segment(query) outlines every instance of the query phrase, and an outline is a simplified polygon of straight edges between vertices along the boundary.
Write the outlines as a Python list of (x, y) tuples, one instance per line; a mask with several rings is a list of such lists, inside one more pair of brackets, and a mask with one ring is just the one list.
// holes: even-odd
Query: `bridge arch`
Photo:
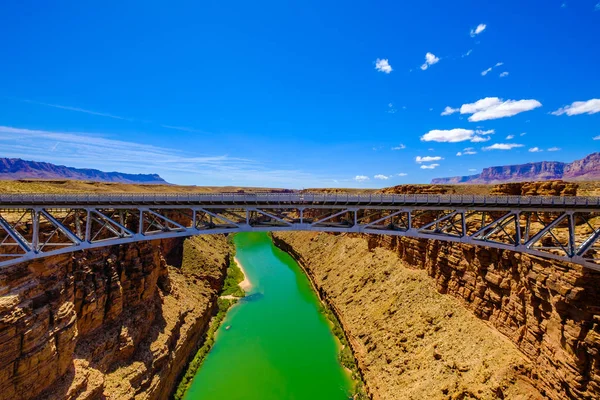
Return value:
[(448, 241), (515, 251), (578, 264), (600, 271), (600, 197), (483, 196), (459, 195), (374, 195), (278, 193), (236, 194), (186, 194), (144, 195), (132, 194), (86, 195), (0, 195), (0, 267), (59, 254), (140, 241), (200, 235), (258, 231), (310, 231), (379, 234)]

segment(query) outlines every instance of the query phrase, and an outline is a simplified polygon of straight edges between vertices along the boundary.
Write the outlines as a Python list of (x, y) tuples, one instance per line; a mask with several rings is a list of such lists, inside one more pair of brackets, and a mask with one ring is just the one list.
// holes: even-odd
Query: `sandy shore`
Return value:
[(248, 278), (248, 277), (244, 268), (237, 257), (234, 257), (234, 260), (242, 272), (244, 276), (244, 280), (243, 281), (239, 283), (239, 285), (243, 290), (247, 292), (248, 291), (252, 288), (252, 285)]

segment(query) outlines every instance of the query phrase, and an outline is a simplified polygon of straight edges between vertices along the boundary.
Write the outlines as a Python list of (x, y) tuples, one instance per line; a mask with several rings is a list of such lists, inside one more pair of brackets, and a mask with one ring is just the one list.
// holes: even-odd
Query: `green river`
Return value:
[(185, 400), (305, 400), (342, 400), (350, 398), (352, 384), (349, 375), (338, 362), (339, 345), (331, 331), (329, 322), (319, 311), (319, 301), (303, 271), (289, 255), (275, 247), (267, 233), (244, 233), (235, 235), (236, 256), (252, 285), (247, 297), (231, 308), (216, 335), (215, 343), (186, 393)]

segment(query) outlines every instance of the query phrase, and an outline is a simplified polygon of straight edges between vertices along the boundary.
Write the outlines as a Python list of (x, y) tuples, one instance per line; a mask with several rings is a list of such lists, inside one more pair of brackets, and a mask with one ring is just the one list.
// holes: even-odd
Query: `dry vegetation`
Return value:
[[(293, 190), (288, 189), (227, 186), (218, 187), (214, 186), (191, 186), (148, 184), (129, 184), (66, 180), (0, 180), (0, 194), (37, 193), (147, 193), (195, 193), (268, 192), (288, 192)], [(494, 194), (512, 194), (516, 185), (523, 185), (522, 194), (559, 194), (564, 193), (555, 188), (565, 187), (565, 183), (558, 181), (519, 184), (479, 185), (442, 185), (416, 184), (400, 185), (381, 189), (319, 188), (306, 189), (299, 192), (326, 193), (349, 193), (353, 194), (368, 193), (408, 194), (413, 193), (448, 194), (477, 194), (481, 195)], [(600, 195), (600, 181), (590, 181), (588, 182), (578, 182), (577, 195), (584, 196), (593, 196)], [(532, 186), (542, 188), (542, 190), (532, 190)], [(564, 194), (571, 194), (573, 190), (566, 190)]]
[(77, 193), (207, 193), (240, 192), (285, 191), (285, 189), (249, 188), (244, 188), (232, 186), (213, 187), (207, 186), (191, 186), (169, 185), (147, 184), (131, 184), (98, 182), (67, 180), (0, 180), (0, 194), (37, 193), (54, 193), (58, 194)]
[[(195, 186), (135, 184), (65, 180), (40, 180), (23, 179), (19, 180), (0, 180), (0, 194), (21, 193), (175, 193), (206, 193), (279, 192), (294, 191), (290, 189), (246, 187), (232, 186)], [(343, 189), (313, 188), (300, 191), (306, 193), (391, 193), (403, 194), (416, 193), (447, 194), (512, 194), (515, 184), (507, 185), (438, 185), (420, 184), (418, 185), (401, 185), (379, 189)], [(523, 184), (522, 194), (562, 194), (556, 187), (562, 187), (566, 185), (558, 181)], [(582, 196), (595, 196), (600, 195), (600, 181), (591, 181), (589, 182), (578, 182), (577, 195)], [(540, 187), (543, 190), (531, 190), (532, 185)], [(564, 194), (572, 194), (573, 190), (567, 190)]]

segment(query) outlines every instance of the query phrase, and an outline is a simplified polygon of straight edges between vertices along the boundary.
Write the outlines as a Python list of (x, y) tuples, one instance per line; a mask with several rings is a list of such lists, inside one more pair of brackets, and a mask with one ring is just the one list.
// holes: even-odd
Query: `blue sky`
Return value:
[(158, 173), (170, 182), (183, 184), (306, 187), (379, 187), (407, 183), (425, 183), (436, 177), (473, 174), (488, 166), (546, 160), (571, 161), (600, 149), (600, 3), (596, 0), (564, 0), (483, 2), (479, 1), (357, 2), (308, 2), (222, 2), (218, 1), (188, 2), (104, 2), (102, 7), (75, 1), (39, 2), (30, 1), (6, 2), (0, 15), (0, 157), (17, 157), (67, 165), (135, 173)]

